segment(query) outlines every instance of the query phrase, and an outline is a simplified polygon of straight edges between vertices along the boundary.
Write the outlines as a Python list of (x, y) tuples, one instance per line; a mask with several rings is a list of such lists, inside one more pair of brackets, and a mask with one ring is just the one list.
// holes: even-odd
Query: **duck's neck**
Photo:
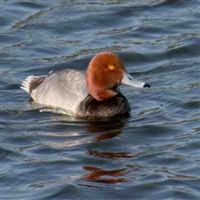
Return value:
[(100, 88), (94, 87), (96, 86), (90, 86), (92, 87), (88, 87), (88, 91), (91, 96), (98, 101), (104, 101), (110, 98), (115, 96), (116, 94), (117, 96), (117, 93), (111, 90), (107, 90)]
[(88, 92), (92, 97), (98, 101), (105, 101), (105, 100), (115, 96), (116, 95), (118, 94), (114, 91), (110, 89), (106, 89), (105, 83), (102, 83), (101, 85), (101, 81), (99, 81), (95, 78), (90, 75), (89, 76), (86, 72), (86, 80)]

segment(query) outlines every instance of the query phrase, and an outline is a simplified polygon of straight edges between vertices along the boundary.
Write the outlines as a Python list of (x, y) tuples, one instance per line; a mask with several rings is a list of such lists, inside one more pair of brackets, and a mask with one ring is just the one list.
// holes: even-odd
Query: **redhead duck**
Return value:
[(45, 76), (29, 76), (22, 82), (21, 89), (25, 90), (35, 102), (43, 105), (46, 107), (56, 109), (60, 109), (70, 115), (73, 115), (78, 117), (95, 118), (107, 118), (124, 115), (129, 115), (130, 111), (130, 107), (127, 99), (123, 96), (118, 87), (118, 86), (122, 84), (140, 88), (145, 87), (150, 87), (149, 83), (142, 82), (134, 79), (125, 69), (120, 59), (116, 54), (108, 52), (102, 52), (104, 53), (99, 53), (92, 58), (87, 68), (86, 73), (72, 69), (68, 69), (58, 72), (52, 72)]

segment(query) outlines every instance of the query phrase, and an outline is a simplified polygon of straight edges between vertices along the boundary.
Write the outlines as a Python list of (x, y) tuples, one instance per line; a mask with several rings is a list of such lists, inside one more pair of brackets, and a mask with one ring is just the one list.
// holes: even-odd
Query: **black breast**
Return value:
[(110, 118), (118, 116), (128, 116), (130, 112), (130, 107), (128, 102), (126, 98), (120, 93), (117, 93), (119, 94), (102, 102), (96, 100), (90, 95), (87, 96), (80, 104), (78, 110), (78, 116), (80, 117), (93, 118), (91, 119), (98, 118)]

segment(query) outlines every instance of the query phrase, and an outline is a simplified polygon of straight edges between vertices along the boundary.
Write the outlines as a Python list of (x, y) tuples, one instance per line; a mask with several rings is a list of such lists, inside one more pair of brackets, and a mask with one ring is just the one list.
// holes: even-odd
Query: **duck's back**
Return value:
[[(54, 73), (51, 74), (45, 77), (46, 76), (41, 76), (39, 77), (35, 76), (29, 77), (29, 82), (26, 87), (30, 87), (25, 91), (29, 91), (30, 96), (31, 96), (36, 103), (42, 104), (48, 107), (58, 108), (66, 110), (72, 113), (73, 114), (75, 113), (77, 108), (80, 103), (88, 94), (86, 86), (85, 74), (82, 72), (74, 70), (68, 69), (66, 70)], [(26, 82), (28, 78), (24, 81), (24, 83)]]

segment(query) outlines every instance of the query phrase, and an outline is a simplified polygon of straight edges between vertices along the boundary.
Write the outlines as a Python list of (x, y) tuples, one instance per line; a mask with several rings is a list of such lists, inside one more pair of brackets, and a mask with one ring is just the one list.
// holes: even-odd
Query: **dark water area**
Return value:
[[(97, 200), (152, 199), (200, 200), (200, 1), (196, 0), (102, 0), (92, 1), (80, 0), (68, 1), (60, 0), (56, 1), (22, 0), (2, 0), (0, 4), (1, 50), (1, 99), (0, 122), (1, 146), (0, 187), (2, 200), (36, 200), (93, 199)], [(100, 121), (90, 121), (78, 119), (64, 115), (47, 112), (40, 112), (37, 106), (29, 103), (29, 96), (19, 88), (22, 80), (30, 75), (39, 75), (46, 74), (52, 70), (60, 70), (68, 68), (85, 70), (88, 63), (92, 56), (101, 51), (111, 51), (120, 55), (128, 71), (136, 78), (150, 83), (152, 87), (148, 89), (134, 89), (130, 87), (120, 86), (122, 91), (129, 101), (131, 108), (131, 117), (124, 119), (120, 119)]]

